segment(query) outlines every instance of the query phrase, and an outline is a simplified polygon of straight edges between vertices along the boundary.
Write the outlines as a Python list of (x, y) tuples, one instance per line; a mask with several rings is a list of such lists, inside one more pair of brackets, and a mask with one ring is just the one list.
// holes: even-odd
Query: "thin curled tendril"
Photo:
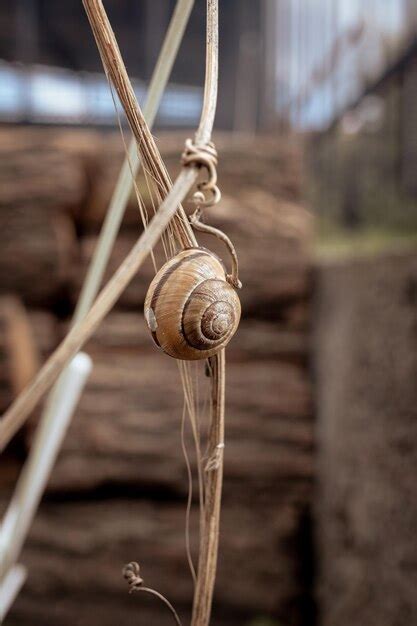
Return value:
[(171, 603), (159, 592), (153, 589), (143, 586), (144, 581), (140, 576), (140, 565), (136, 562), (129, 562), (123, 569), (123, 577), (127, 580), (129, 587), (129, 593), (132, 593), (136, 591), (140, 592), (144, 592), (155, 596), (163, 602), (169, 609), (177, 626), (182, 626), (181, 620)]
[(193, 194), (193, 200), (197, 208), (194, 213), (190, 216), (190, 222), (194, 229), (207, 233), (212, 234), (225, 243), (231, 256), (232, 264), (232, 272), (227, 277), (228, 282), (236, 289), (240, 289), (242, 285), (239, 279), (238, 272), (238, 258), (233, 244), (227, 235), (220, 230), (204, 223), (201, 219), (203, 209), (217, 204), (221, 198), (221, 193), (217, 185), (217, 169), (218, 157), (214, 142), (209, 142), (204, 145), (195, 144), (191, 139), (187, 139), (182, 157), (182, 165), (193, 165), (207, 170), (208, 179), (197, 184), (198, 191)]
[(239, 278), (239, 267), (237, 254), (234, 245), (228, 236), (222, 231), (201, 221), (202, 211), (199, 206), (190, 217), (190, 223), (198, 231), (214, 235), (214, 236), (225, 244), (230, 254), (232, 265), (232, 272), (226, 276), (228, 281), (235, 289), (241, 289), (242, 284)]

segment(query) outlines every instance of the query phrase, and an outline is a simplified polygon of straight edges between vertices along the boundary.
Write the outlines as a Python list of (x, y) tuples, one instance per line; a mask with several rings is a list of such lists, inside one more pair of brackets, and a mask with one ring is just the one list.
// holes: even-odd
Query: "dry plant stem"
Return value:
[[(150, 132), (138, 103), (120, 53), (119, 48), (101, 0), (82, 0), (91, 25), (105, 70), (119, 97), (134, 136), (137, 142), (139, 152), (145, 169), (150, 175), (156, 184), (159, 193), (164, 200), (173, 185), (155, 142)], [(177, 208), (177, 213), (173, 218), (173, 226), (177, 237), (183, 248), (197, 245), (194, 235), (180, 201)]]
[[(113, 245), (118, 232), (133, 185), (133, 179), (139, 170), (140, 164), (136, 140), (132, 139), (130, 146), (119, 175), (100, 234), (99, 240), (85, 278), (75, 312), (74, 317), (75, 322), (83, 318), (90, 308), (99, 290)], [(143, 114), (149, 127), (153, 125), (163, 93), (167, 83), (195, 0), (177, 0), (175, 8), (150, 82), (145, 104), (143, 110)]]
[(0, 587), (0, 624), (2, 624), (18, 594), (25, 582), (27, 577), (27, 571), (25, 567), (19, 564), (10, 569)]
[(199, 127), (195, 136), (195, 143), (205, 145), (211, 140), (211, 135), (214, 123), (217, 103), (218, 79), (218, 0), (207, 0), (207, 16), (206, 39), (206, 70), (203, 108)]
[(209, 435), (208, 458), (217, 460), (214, 467), (206, 472), (206, 478), (205, 491), (206, 495), (205, 510), (205, 529), (200, 548), (196, 590), (194, 597), (192, 620), (191, 626), (209, 626), (216, 574), (218, 550), (219, 532), (223, 475), (224, 414), (225, 398), (225, 351), (221, 350), (219, 354), (210, 359), (212, 374), (211, 422)]
[[(68, 362), (90, 337), (129, 283), (172, 219), (176, 214), (176, 232), (183, 246), (195, 245), (195, 239), (186, 217), (180, 205), (198, 178), (198, 170), (194, 167), (184, 167), (170, 192), (171, 181), (135, 98), (115, 40), (102, 5), (98, 0), (83, 0), (107, 71), (119, 95), (138, 145), (144, 166), (158, 184), (161, 197), (165, 198), (159, 210), (117, 271), (101, 293), (83, 321), (76, 323), (65, 339), (44, 365), (35, 379), (12, 404), (0, 424), (0, 451), (6, 445)], [(192, 626), (205, 626), (209, 624), (216, 569), (222, 481), (222, 453), (216, 467), (206, 474), (206, 507), (204, 535), (201, 544), (196, 591), (194, 599)], [(195, 139), (197, 144), (203, 144), (210, 140), (215, 110), (217, 90), (217, 77), (218, 23), (217, 0), (207, 0), (208, 21), (207, 28), (207, 71), (202, 119)], [(224, 414), (224, 387), (225, 369), (223, 350), (212, 362), (212, 422), (210, 436), (210, 450), (214, 454), (219, 443), (223, 442)]]
[[(192, 619), (191, 626), (209, 626), (216, 575), (223, 476), (223, 449), (216, 446), (224, 444), (225, 392), (225, 349), (210, 360), (211, 368), (212, 399), (211, 404), (211, 421), (208, 452), (209, 459), (219, 452), (219, 462), (215, 468), (206, 473), (205, 488), (205, 517), (200, 546), (196, 589), (194, 595)], [(195, 138), (195, 144), (204, 144), (210, 142), (217, 101), (218, 69), (218, 0), (207, 0), (206, 76), (202, 119)]]
[[(157, 186), (157, 191), (161, 198), (165, 197), (171, 187), (172, 183), (156, 145), (149, 131), (136, 98), (119, 50), (118, 45), (105, 11), (101, 0), (83, 0), (84, 5), (93, 31), (106, 73), (117, 92), (134, 136), (137, 142), (139, 153), (142, 159), (145, 171), (149, 173)], [(216, 58), (206, 69), (206, 77), (203, 108), (199, 127), (196, 137), (196, 142), (203, 143), (210, 140), (214, 119), (217, 91), (217, 14), (212, 8), (207, 26), (207, 45), (211, 49), (207, 58)], [(181, 248), (198, 245), (194, 233), (182, 208), (179, 203), (173, 222), (174, 232)], [(203, 487), (200, 464), (198, 465), (201, 499)], [(186, 383), (183, 379), (184, 393), (187, 398)], [(195, 439), (197, 458), (199, 442)], [(201, 519), (200, 527), (202, 533), (204, 520)], [(191, 417), (192, 407), (188, 406)]]

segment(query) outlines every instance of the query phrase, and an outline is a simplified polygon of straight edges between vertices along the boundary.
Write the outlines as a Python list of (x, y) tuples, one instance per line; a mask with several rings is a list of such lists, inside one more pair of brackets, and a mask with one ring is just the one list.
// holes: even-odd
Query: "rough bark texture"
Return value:
[[(186, 486), (185, 466), (179, 450), (182, 395), (176, 362), (156, 351), (147, 334), (139, 341), (140, 330), (133, 341), (124, 348), (116, 344), (106, 349), (97, 337), (87, 348), (95, 363), (94, 370), (66, 440), (51, 481), (51, 489), (59, 490), (96, 488), (106, 482), (135, 483), (149, 489), (152, 485), (182, 495)], [(250, 352), (243, 354), (242, 340), (240, 360), (235, 360), (231, 346), (228, 370), (227, 417), (227, 441), (225, 493), (239, 489), (239, 484), (252, 485), (260, 489), (273, 489), (280, 474), (302, 480), (311, 476), (311, 391), (299, 365), (272, 360), (252, 362)], [(133, 334), (144, 323), (139, 315), (123, 314), (125, 324), (130, 326)], [(207, 392), (207, 384), (201, 375), (199, 385), (201, 395)], [(269, 335), (269, 342), (275, 341), (273, 330)], [(239, 332), (244, 338), (246, 325)], [(198, 370), (192, 366), (193, 377)], [(108, 324), (114, 323), (111, 315)], [(188, 444), (192, 447), (190, 434)], [(245, 495), (238, 492), (239, 499)], [(106, 333), (106, 324), (101, 332)]]
[[(74, 224), (68, 214), (82, 203), (87, 186), (86, 169), (82, 164), (80, 155), (75, 155), (69, 147), (64, 151), (58, 141), (59, 133), (52, 131), (41, 132), (33, 130), (12, 129), (2, 129), (0, 145), (0, 231), (2, 236), (0, 252), (0, 293), (16, 292), (30, 305), (43, 306), (55, 303), (69, 286), (70, 268), (75, 259), (76, 247)], [(83, 150), (80, 142), (79, 153)]]
[(47, 210), (27, 202), (27, 204), (0, 206), (0, 231), (2, 235), (2, 245), (0, 251), (0, 295), (17, 291), (28, 303), (39, 306), (56, 301), (64, 290), (68, 288), (71, 275), (69, 269), (74, 260), (75, 236), (72, 222), (63, 214), (49, 214)]
[(415, 471), (417, 460), (417, 256), (414, 252), (324, 265), (318, 269), (316, 279), (316, 357), (319, 461), (319, 490), (316, 504), (318, 549), (321, 564), (319, 598), (322, 626), (342, 626), (356, 624), (393, 626), (417, 623), (417, 546), (415, 532), (417, 525), (417, 507), (415, 501)]
[[(244, 624), (261, 615), (276, 617), (284, 624), (296, 626), (308, 622), (310, 608), (310, 556), (309, 518), (313, 468), (312, 397), (307, 369), (310, 277), (309, 239), (310, 218), (299, 203), (299, 162), (293, 147), (273, 144), (230, 143), (224, 136), (216, 143), (222, 156), (219, 171), (224, 198), (220, 207), (207, 211), (207, 222), (225, 229), (240, 251), (244, 320), (228, 352), (225, 472), (220, 554), (213, 623), (219, 626)], [(164, 593), (186, 619), (191, 608), (192, 584), (185, 557), (184, 531), (187, 477), (179, 439), (183, 398), (177, 364), (157, 351), (146, 330), (142, 312), (144, 295), (154, 270), (149, 262), (86, 348), (94, 361), (94, 370), (70, 428), (22, 558), (29, 566), (29, 579), (7, 620), (8, 626), (28, 624), (109, 626), (122, 621), (164, 626), (171, 619), (162, 605), (144, 596), (129, 597), (121, 573), (122, 566), (132, 559), (140, 561), (145, 582)], [(57, 150), (62, 160), (79, 170), (79, 187), (69, 201), (46, 202), (43, 210), (42, 188), (34, 195), (33, 205), (46, 219), (58, 213), (70, 220), (76, 237), (71, 263), (63, 280), (48, 298), (37, 289), (36, 298), (22, 285), (22, 295), (29, 304), (34, 300), (46, 309), (41, 313), (30, 310), (35, 338), (45, 356), (67, 331), (69, 309), (74, 305), (123, 154), (119, 137), (94, 133), (15, 129), (26, 150), (41, 143)], [(111, 263), (111, 272), (127, 252), (140, 232), (138, 208), (133, 197)], [(162, 150), (176, 167), (184, 136), (162, 140)], [(3, 342), (0, 337), (0, 388), (3, 407), (11, 398), (6, 363), (1, 360)], [(17, 463), (8, 454), (1, 477), (5, 494), (15, 476)], [(227, 252), (208, 236), (201, 243), (216, 250), (229, 265)], [(199, 394), (203, 398), (208, 384), (200, 367)], [(196, 552), (196, 508), (193, 504), (192, 545)], [(149, 210), (150, 204), (143, 178), (138, 183)], [(191, 435), (187, 427), (186, 440), (194, 469)], [(10, 194), (8, 208), (15, 206)], [(25, 176), (23, 163), (18, 171)]]
[[(85, 620), (83, 606), (96, 605), (112, 598), (119, 611), (130, 603), (125, 582), (121, 575), (122, 566), (133, 558), (141, 562), (141, 571), (146, 583), (155, 587), (175, 603), (176, 609), (185, 615), (189, 615), (192, 586), (184, 551), (184, 501), (155, 502), (134, 491), (121, 497), (100, 501), (44, 503), (31, 533), (31, 540), (25, 552), (25, 561), (33, 574), (13, 613), (32, 613), (30, 624), (55, 624), (53, 604), (61, 597), (71, 598), (79, 607), (79, 620)], [(288, 598), (293, 592), (293, 580), (296, 574), (294, 557), (286, 550), (286, 544), (297, 531), (296, 503), (290, 504), (282, 500), (275, 504), (273, 512), (269, 511), (264, 497), (256, 498), (250, 506), (226, 497), (222, 523), (218, 581), (216, 587), (216, 604), (219, 615), (229, 616), (230, 624), (239, 623), (239, 616), (276, 611), (277, 604), (290, 609)], [(152, 624), (167, 624), (167, 618), (163, 607), (153, 602), (154, 612)], [(142, 608), (150, 605), (140, 597), (135, 598), (137, 610), (137, 622), (145, 624)], [(269, 577), (270, 581), (281, 581), (272, 592), (271, 585), (263, 576)], [(195, 553), (198, 546), (194, 532), (191, 543)], [(42, 607), (42, 598), (48, 601), (51, 612)], [(70, 624), (68, 616), (63, 616), (60, 624)], [(271, 547), (280, 557), (273, 558)], [(12, 613), (9, 619), (10, 624), (15, 624)], [(193, 529), (197, 521), (193, 517)]]

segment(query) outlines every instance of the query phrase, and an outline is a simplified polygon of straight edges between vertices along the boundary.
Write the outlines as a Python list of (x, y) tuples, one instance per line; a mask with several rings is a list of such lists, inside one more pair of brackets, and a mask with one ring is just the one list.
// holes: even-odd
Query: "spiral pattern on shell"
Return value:
[(235, 290), (226, 280), (225, 268), (219, 258), (214, 254), (203, 249), (193, 248), (181, 252), (163, 266), (151, 283), (145, 301), (145, 317), (149, 329), (155, 342), (164, 352), (177, 359), (192, 360), (203, 359), (213, 355), (226, 346), (236, 331), (239, 323), (241, 309), (239, 299)]

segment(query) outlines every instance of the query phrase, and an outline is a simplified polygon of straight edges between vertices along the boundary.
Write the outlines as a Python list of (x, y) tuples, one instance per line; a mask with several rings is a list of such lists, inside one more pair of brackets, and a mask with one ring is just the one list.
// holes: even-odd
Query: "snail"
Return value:
[(226, 346), (236, 331), (239, 323), (241, 311), (240, 301), (221, 260), (213, 253), (202, 248), (190, 248), (179, 253), (166, 263), (158, 272), (150, 284), (145, 300), (144, 313), (147, 324), (155, 343), (167, 354), (177, 359), (188, 360), (204, 359), (212, 356)]

